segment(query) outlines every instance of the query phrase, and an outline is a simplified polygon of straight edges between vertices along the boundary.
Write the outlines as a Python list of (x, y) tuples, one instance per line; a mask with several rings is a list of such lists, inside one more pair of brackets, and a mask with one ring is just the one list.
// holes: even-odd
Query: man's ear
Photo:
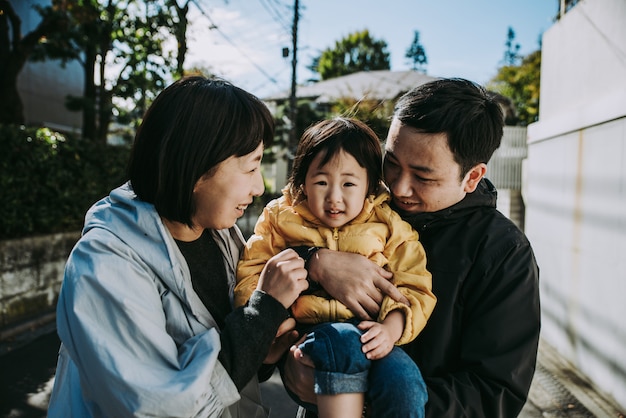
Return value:
[(474, 192), (480, 181), (484, 176), (487, 170), (487, 165), (483, 163), (479, 163), (471, 169), (466, 175), (464, 181), (465, 183), (464, 190), (466, 193), (470, 193)]

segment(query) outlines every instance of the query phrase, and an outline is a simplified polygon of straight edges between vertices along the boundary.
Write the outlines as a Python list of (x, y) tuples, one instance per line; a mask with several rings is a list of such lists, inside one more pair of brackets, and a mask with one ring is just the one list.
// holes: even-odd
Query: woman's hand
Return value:
[(298, 346), (307, 336), (303, 336), (296, 344), (291, 347), (290, 352), (286, 357), (282, 376), (284, 385), (295, 394), (303, 401), (313, 404), (317, 404), (317, 398), (314, 392), (314, 368), (313, 363), (310, 358), (302, 353)]
[(308, 289), (308, 283), (306, 280), (307, 272), (304, 266), (304, 261), (293, 249), (286, 249), (268, 260), (261, 273), (256, 289), (261, 290), (270, 295), (280, 302), (286, 309), (290, 307), (303, 290)]
[(265, 364), (275, 364), (282, 356), (295, 342), (298, 338), (298, 332), (295, 330), (296, 322), (293, 318), (288, 318), (280, 325), (275, 338), (270, 347), (268, 354), (263, 362)]
[(387, 295), (396, 301), (408, 304), (408, 301), (389, 280), (393, 277), (392, 273), (386, 270), (359, 254), (341, 252), (325, 249), (319, 249), (311, 258), (308, 263), (310, 277), (322, 286), (326, 292), (349, 308), (358, 318), (370, 320), (377, 317), (384, 296)]

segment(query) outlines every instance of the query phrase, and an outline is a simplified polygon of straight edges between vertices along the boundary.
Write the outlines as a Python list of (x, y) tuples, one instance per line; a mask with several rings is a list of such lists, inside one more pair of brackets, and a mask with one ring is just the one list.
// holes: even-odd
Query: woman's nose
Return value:
[(255, 177), (252, 189), (252, 195), (255, 196), (261, 196), (264, 192), (265, 188), (264, 181), (262, 174), (259, 172), (257, 176), (255, 176)]

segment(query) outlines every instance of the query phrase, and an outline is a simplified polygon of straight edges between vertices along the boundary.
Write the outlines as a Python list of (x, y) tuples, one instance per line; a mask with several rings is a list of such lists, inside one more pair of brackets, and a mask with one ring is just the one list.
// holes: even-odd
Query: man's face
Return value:
[(412, 214), (437, 211), (450, 207), (464, 198), (466, 194), (473, 191), (484, 173), (483, 163), (473, 169), (461, 180), (460, 166), (455, 161), (448, 145), (446, 133), (433, 134), (427, 133), (421, 133), (411, 127), (403, 125), (400, 121), (394, 118), (390, 127), (386, 143), (383, 169), (385, 181), (390, 190), (395, 208), (403, 214)]

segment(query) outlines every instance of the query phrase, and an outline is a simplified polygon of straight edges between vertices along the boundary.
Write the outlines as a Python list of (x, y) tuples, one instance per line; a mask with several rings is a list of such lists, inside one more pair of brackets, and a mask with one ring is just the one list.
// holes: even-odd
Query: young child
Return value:
[(255, 227), (254, 235), (248, 240), (243, 256), (238, 266), (235, 305), (244, 305), (256, 287), (262, 267), (272, 256), (289, 247), (307, 248), (300, 255), (307, 260), (318, 247), (363, 254), (393, 273), (393, 283), (408, 300), (408, 305), (386, 297), (382, 304), (377, 322), (357, 320), (351, 312), (337, 300), (332, 299), (312, 282), (310, 288), (301, 295), (291, 307), (292, 314), (299, 324), (308, 324), (306, 340), (299, 347), (303, 353), (309, 355), (315, 365), (315, 392), (317, 396), (317, 407), (296, 399), (301, 405), (318, 413), (320, 417), (362, 417), (366, 391), (371, 389), (367, 376), (372, 360), (389, 372), (386, 381), (375, 384), (394, 385), (393, 374), (412, 373), (417, 387), (397, 389), (416, 391), (415, 402), (415, 417), (423, 417), (427, 394), (425, 385), (416, 364), (400, 349), (394, 346), (411, 342), (424, 327), (435, 305), (436, 299), (432, 292), (431, 274), (427, 271), (425, 254), (417, 233), (388, 206), (389, 195), (382, 183), (382, 157), (381, 144), (373, 131), (363, 123), (354, 119), (336, 118), (320, 122), (307, 129), (298, 146), (290, 179), (280, 198), (272, 201), (266, 206)]

